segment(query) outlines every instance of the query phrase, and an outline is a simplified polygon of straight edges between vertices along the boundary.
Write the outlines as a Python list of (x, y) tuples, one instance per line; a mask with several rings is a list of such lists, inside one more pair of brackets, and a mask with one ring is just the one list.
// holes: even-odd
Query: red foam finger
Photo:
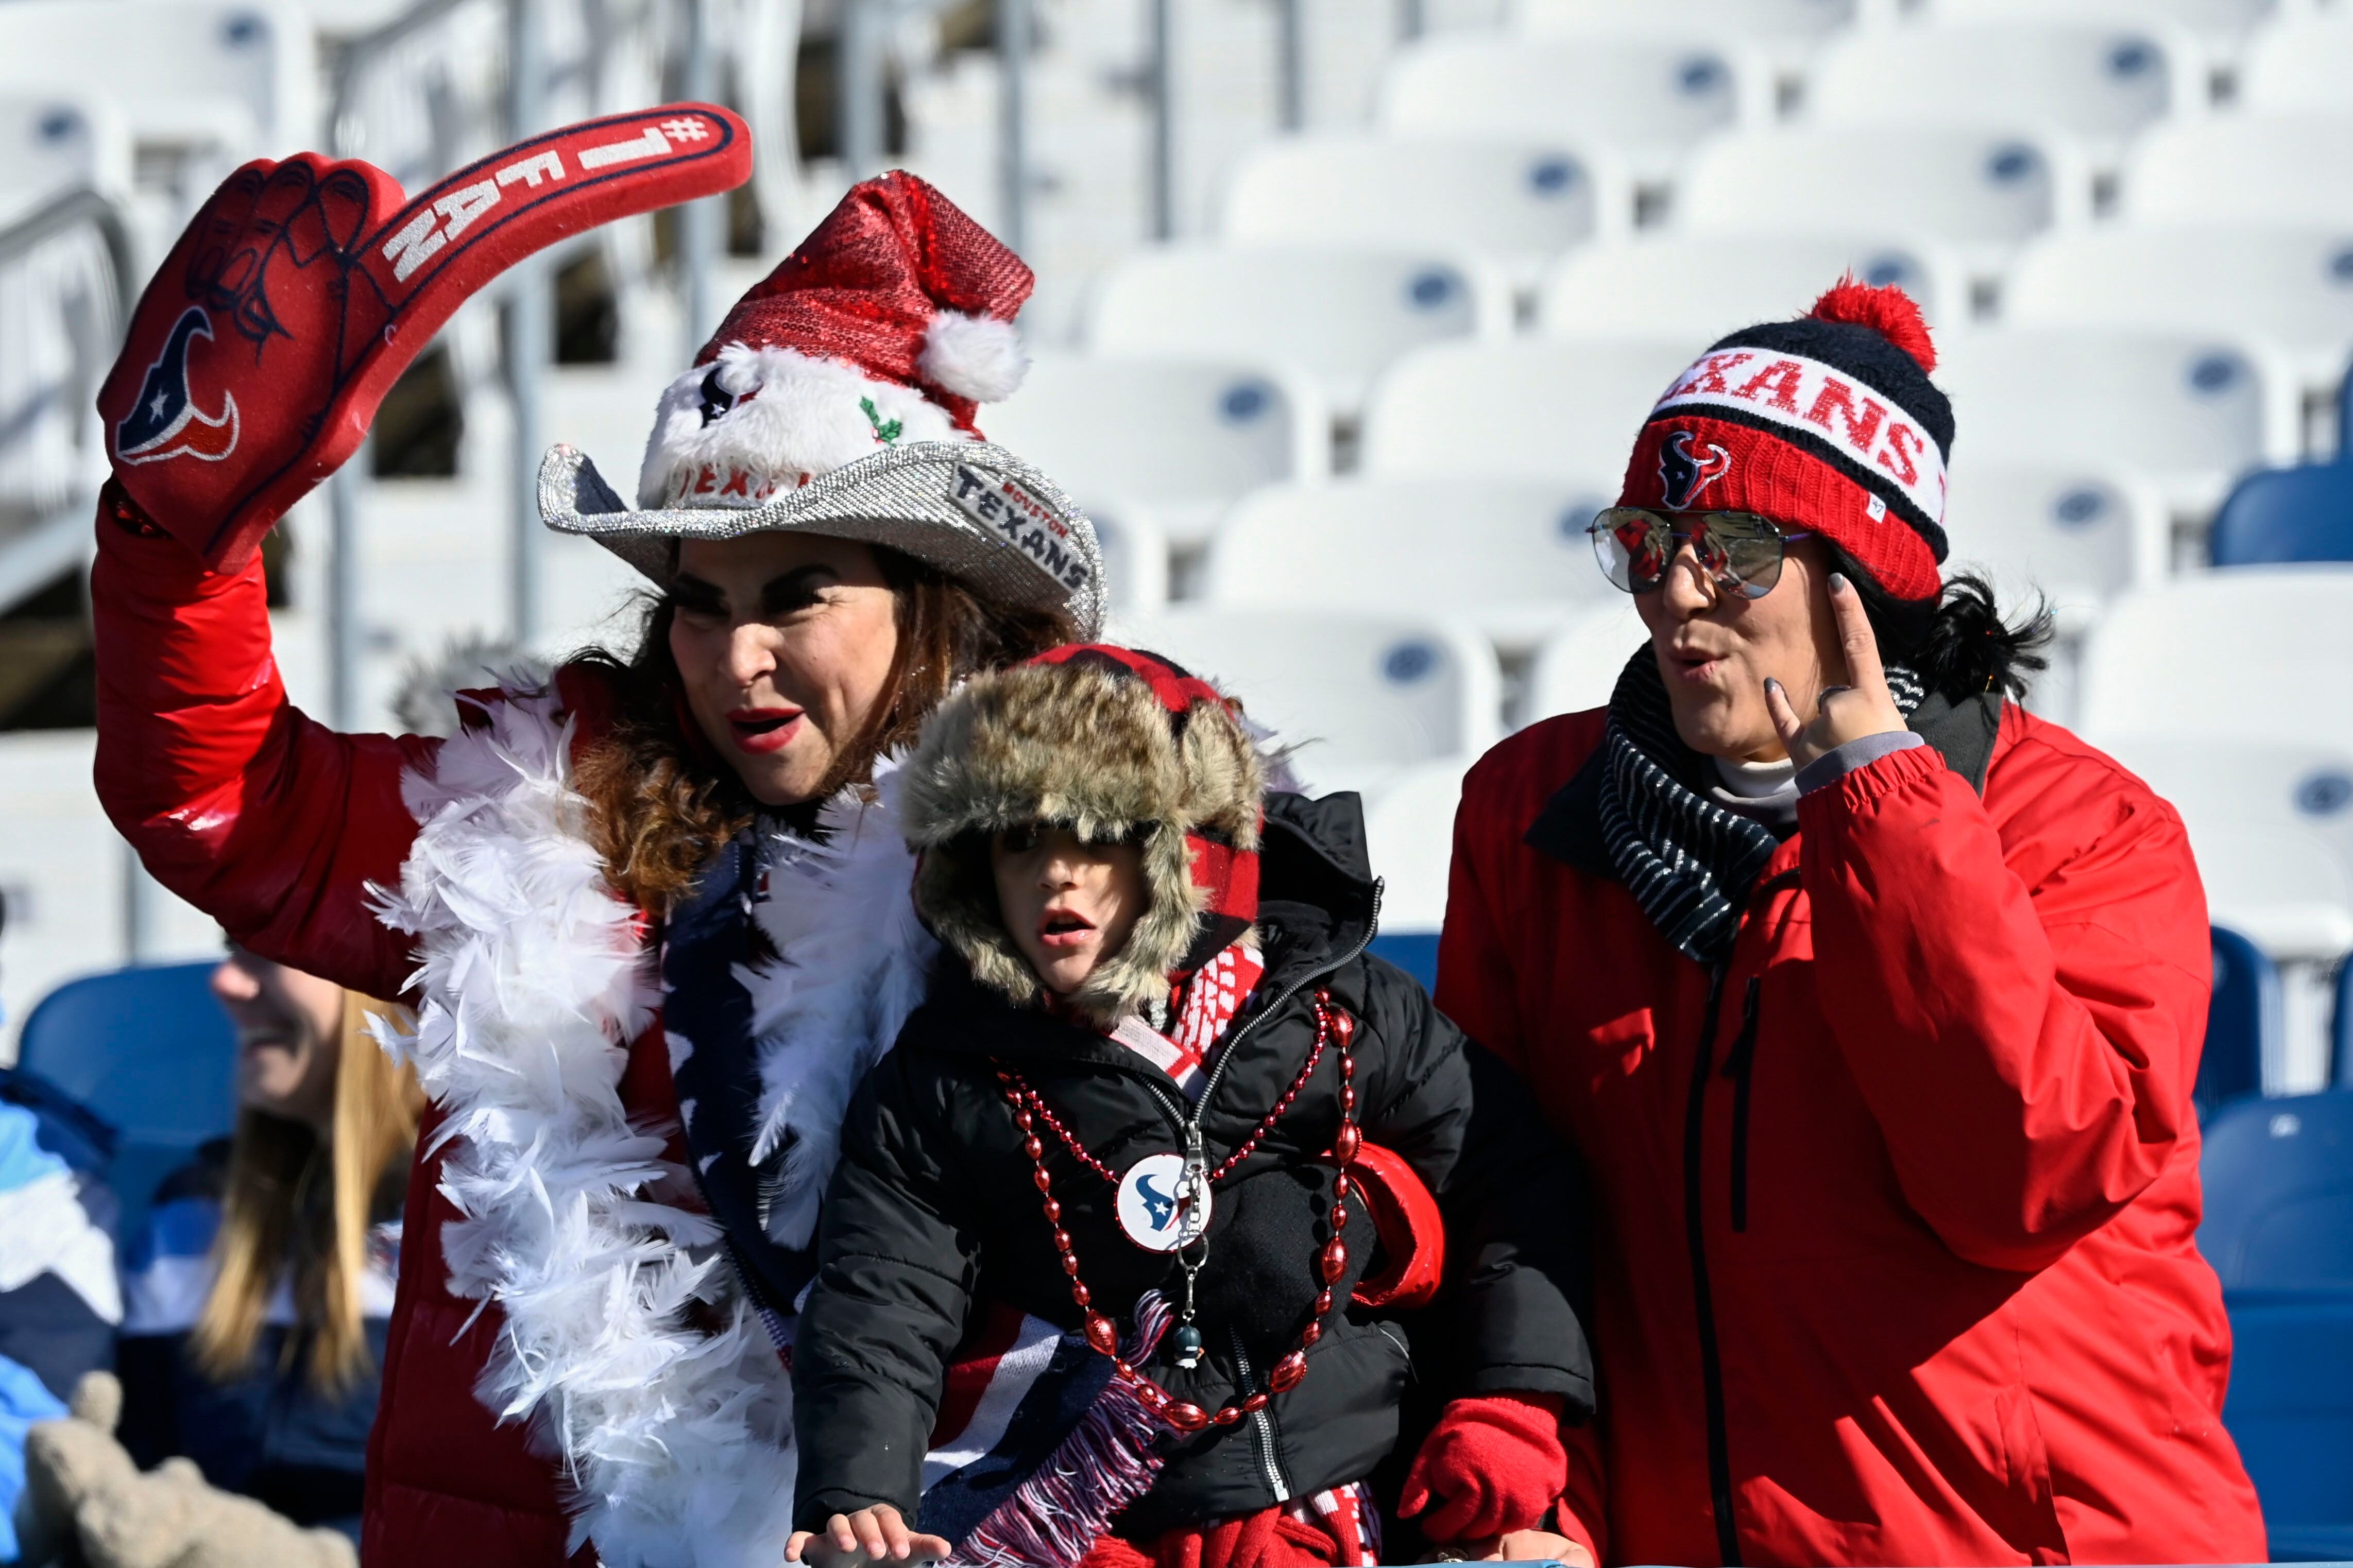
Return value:
[(122, 353), (97, 399), (118, 477), (144, 510), (222, 571), (241, 565), (272, 521), (356, 450), (385, 392), (459, 304), (506, 268), (548, 245), (616, 219), (733, 188), (751, 175), (749, 130), (727, 110), (690, 102), (583, 122), (528, 139), (457, 172), (410, 201), (382, 170), (307, 154), (237, 170), (198, 214), (141, 298)]

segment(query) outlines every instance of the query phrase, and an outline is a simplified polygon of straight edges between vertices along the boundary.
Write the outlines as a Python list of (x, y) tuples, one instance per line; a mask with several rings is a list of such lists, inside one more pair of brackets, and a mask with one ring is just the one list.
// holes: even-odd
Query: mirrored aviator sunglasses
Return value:
[(1603, 510), (1588, 528), (1599, 563), (1612, 584), (1633, 595), (1650, 592), (1660, 585), (1682, 542), (1690, 542), (1699, 563), (1722, 592), (1755, 600), (1769, 593), (1779, 579), (1787, 543), (1810, 537), (1806, 531), (1786, 531), (1769, 519), (1750, 512), (1727, 511), (1669, 514), (1629, 506)]

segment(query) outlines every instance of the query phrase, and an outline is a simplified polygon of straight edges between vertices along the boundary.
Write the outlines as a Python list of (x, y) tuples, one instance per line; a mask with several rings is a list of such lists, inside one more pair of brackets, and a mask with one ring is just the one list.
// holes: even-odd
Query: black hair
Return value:
[(1914, 600), (1894, 599), (1849, 552), (1824, 538), (1831, 568), (1845, 574), (1857, 589), (1886, 662), (1900, 664), (1914, 671), (1927, 688), (1956, 704), (1989, 690), (2016, 700), (2026, 696), (2033, 676), (2048, 667), (2043, 651), (2055, 635), (2049, 602), (2038, 593), (2030, 610), (2017, 622), (2005, 621), (1990, 582), (1971, 573), (1951, 576), (1935, 598)]

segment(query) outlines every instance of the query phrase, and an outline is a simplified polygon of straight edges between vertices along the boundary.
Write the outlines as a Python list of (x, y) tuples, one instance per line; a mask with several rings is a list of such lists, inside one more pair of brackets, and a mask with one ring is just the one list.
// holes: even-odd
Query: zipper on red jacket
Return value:
[(1712, 966), (1687, 1110), (1684, 1151), (1685, 1216), (1704, 1388), (1710, 1490), (1721, 1562), (1726, 1568), (1738, 1568), (1742, 1562), (1733, 1505), (1724, 1386), (1709, 1279), (1704, 1231), (1704, 1205), (1703, 1193), (1704, 1106), (1727, 963)]
[(1730, 1207), (1732, 1231), (1744, 1234), (1747, 1228), (1749, 1125), (1752, 1069), (1759, 1025), (1761, 974), (1749, 976), (1746, 984), (1740, 1029), (1728, 1054), (1723, 1075), (1734, 1083), (1733, 1129), (1731, 1141)]

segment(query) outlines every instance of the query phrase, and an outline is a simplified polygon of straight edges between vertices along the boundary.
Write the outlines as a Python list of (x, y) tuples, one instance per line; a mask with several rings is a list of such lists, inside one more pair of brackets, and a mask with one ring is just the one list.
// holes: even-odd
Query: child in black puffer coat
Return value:
[[(1500, 1068), (1466, 1042), (1408, 976), (1366, 953), (1377, 906), (1356, 800), (1265, 795), (1258, 755), (1217, 691), (1152, 655), (1088, 646), (974, 680), (934, 715), (906, 771), (902, 827), (923, 854), (914, 897), (955, 972), (942, 977), (853, 1104), (819, 1236), (819, 1271), (797, 1329), (795, 1387), (800, 1452), (794, 1561), (820, 1531), (846, 1552), (1130, 1565), (1376, 1562), (1378, 1515), (1364, 1482), (1395, 1443), (1410, 1358), (1401, 1310), (1444, 1349), (1449, 1404), (1409, 1472), (1401, 1502), (1432, 1542), (1477, 1548), (1546, 1522), (1566, 1477), (1558, 1424), (1591, 1414), (1590, 1361), (1567, 1289), (1581, 1265), (1573, 1173)], [(1053, 1542), (944, 1517), (923, 1473), (953, 1350), (983, 1301), (1071, 1330), (1113, 1366), (1099, 1400), (1124, 1412), (1129, 1447), (1056, 1470)]]

